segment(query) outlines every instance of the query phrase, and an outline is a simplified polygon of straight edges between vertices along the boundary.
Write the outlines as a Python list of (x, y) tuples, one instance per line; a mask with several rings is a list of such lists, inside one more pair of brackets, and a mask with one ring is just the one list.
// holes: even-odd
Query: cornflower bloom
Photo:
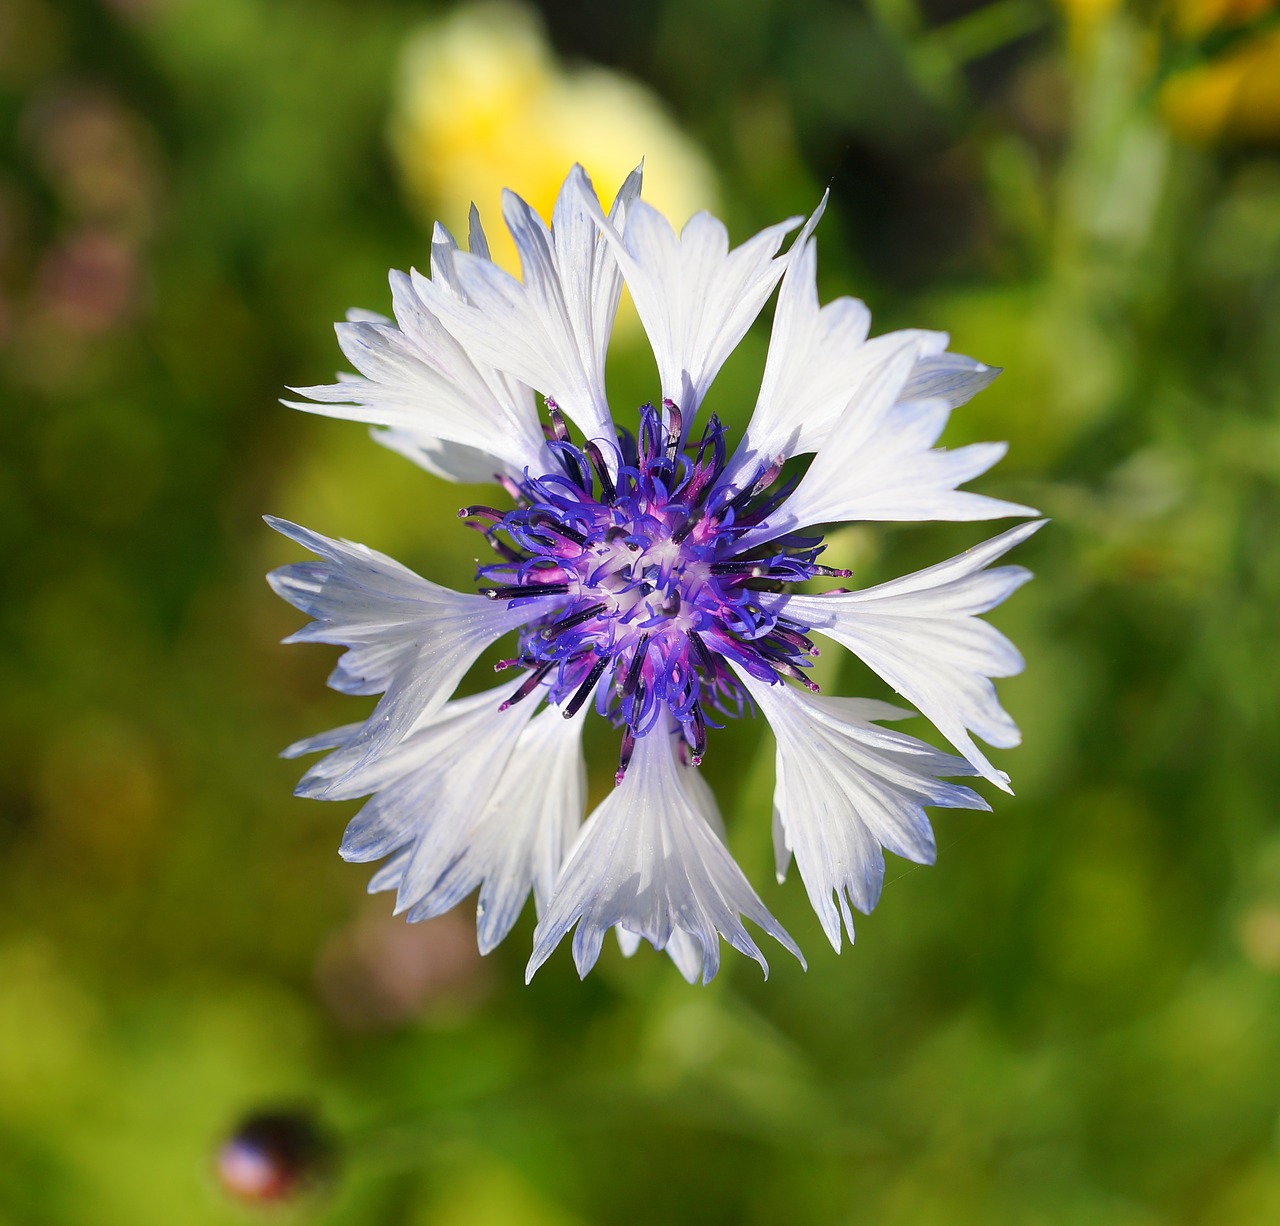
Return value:
[[(686, 979), (708, 981), (718, 970), (721, 937), (768, 968), (746, 919), (804, 960), (730, 855), (716, 801), (697, 770), (714, 727), (758, 706), (777, 737), (774, 839), (780, 881), (792, 857), (833, 947), (881, 894), (885, 850), (927, 864), (936, 851), (924, 806), (988, 808), (973, 789), (946, 779), (978, 775), (1009, 789), (970, 735), (1002, 748), (1019, 740), (990, 683), (1023, 667), (1013, 644), (979, 618), (1030, 576), (1022, 568), (990, 565), (1040, 526), (1026, 523), (942, 564), (872, 588), (796, 595), (793, 584), (851, 573), (822, 566), (819, 526), (839, 521), (977, 520), (1035, 514), (1028, 508), (958, 489), (1002, 456), (1003, 444), (934, 448), (950, 413), (999, 372), (948, 350), (944, 333), (904, 330), (868, 340), (869, 312), (852, 298), (818, 304), (812, 216), (783, 255), (780, 248), (803, 219), (790, 218), (731, 250), (721, 222), (698, 213), (679, 234), (640, 198), (640, 171), (627, 178), (607, 216), (579, 166), (559, 191), (550, 227), (517, 195), (504, 196), (504, 217), (522, 258), (522, 281), (496, 267), (474, 209), (467, 252), (437, 226), (428, 273), (390, 273), (394, 319), (354, 311), (336, 333), (358, 375), (301, 391), (308, 411), (376, 424), (376, 438), (447, 480), (495, 478), (513, 506), (469, 506), (460, 513), (495, 550), (472, 595), (441, 588), (373, 550), (273, 519), (268, 522), (319, 558), (272, 572), (273, 589), (314, 620), (288, 639), (345, 645), (329, 684), (347, 694), (382, 694), (369, 719), (294, 744), (285, 756), (328, 751), (301, 779), (299, 795), (334, 800), (370, 796), (348, 827), (340, 853), (351, 862), (383, 861), (368, 888), (396, 891), (396, 909), (413, 922), (441, 914), (478, 889), (478, 945), (486, 953), (507, 935), (532, 891), (538, 916), (529, 977), (571, 930), (578, 973), (590, 970), (611, 927), (628, 954), (643, 940), (668, 952)], [(604, 390), (605, 353), (624, 280), (653, 347), (662, 392), (630, 428), (616, 426)], [(808, 676), (818, 634), (847, 647), (936, 725), (962, 757), (883, 726), (914, 713), (876, 700), (820, 697)], [(718, 418), (698, 413), (709, 385), (775, 289), (779, 294), (759, 399), (735, 448)], [(615, 788), (585, 821), (582, 728), (591, 710), (621, 730)], [(515, 634), (498, 688), (455, 699), (457, 685), (488, 645)]]

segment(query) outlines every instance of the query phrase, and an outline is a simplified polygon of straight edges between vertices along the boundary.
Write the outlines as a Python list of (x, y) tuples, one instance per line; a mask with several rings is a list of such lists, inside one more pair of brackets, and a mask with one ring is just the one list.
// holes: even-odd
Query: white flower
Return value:
[[(774, 832), (779, 880), (793, 855), (824, 930), (835, 947), (880, 897), (885, 850), (923, 864), (936, 855), (925, 806), (987, 808), (980, 795), (943, 777), (981, 775), (1007, 790), (1008, 782), (972, 740), (1009, 748), (1018, 738), (990, 683), (1023, 667), (1011, 643), (979, 618), (1029, 577), (1021, 567), (987, 567), (1040, 525), (1028, 523), (931, 569), (860, 591), (795, 595), (794, 582), (845, 573), (820, 566), (818, 526), (841, 520), (972, 520), (1034, 514), (1029, 508), (960, 489), (1003, 455), (1003, 444), (935, 448), (949, 415), (999, 372), (948, 350), (945, 334), (909, 330), (870, 339), (867, 308), (849, 298), (819, 305), (813, 216), (781, 255), (795, 217), (732, 249), (722, 223), (701, 213), (679, 234), (640, 198), (639, 171), (627, 180), (607, 216), (580, 167), (566, 178), (549, 225), (509, 192), (503, 212), (522, 259), (522, 281), (496, 267), (475, 214), (467, 252), (437, 228), (428, 275), (391, 273), (393, 320), (359, 311), (338, 327), (341, 346), (360, 374), (306, 390), (298, 407), (381, 426), (378, 439), (449, 480), (494, 475), (517, 505), (467, 509), (497, 554), (471, 595), (441, 589), (380, 554), (274, 520), (268, 522), (321, 558), (274, 571), (274, 590), (315, 619), (294, 637), (346, 646), (329, 684), (350, 694), (383, 694), (369, 719), (300, 742), (285, 753), (328, 752), (302, 779), (300, 794), (331, 799), (371, 796), (349, 826), (341, 851), (351, 861), (385, 860), (369, 888), (396, 891), (396, 909), (412, 921), (439, 914), (478, 889), (478, 940), (485, 953), (507, 935), (532, 891), (538, 916), (530, 976), (570, 931), (579, 973), (593, 966), (611, 927), (627, 955), (643, 940), (667, 952), (690, 982), (717, 973), (721, 938), (767, 967), (745, 919), (801, 957), (732, 858), (716, 803), (698, 771), (711, 724), (758, 704), (778, 740)], [(624, 280), (653, 346), (663, 398), (629, 432), (616, 430), (604, 385), (605, 355)], [(913, 713), (877, 701), (812, 697), (813, 631), (846, 646), (933, 722), (963, 758), (879, 725)], [(698, 410), (718, 371), (780, 282), (771, 343), (752, 420), (731, 456), (722, 424)], [(616, 786), (586, 821), (582, 725), (592, 709), (622, 731)], [(513, 681), (460, 700), (453, 692), (486, 646), (514, 630)], [(790, 497), (777, 478), (813, 453)]]

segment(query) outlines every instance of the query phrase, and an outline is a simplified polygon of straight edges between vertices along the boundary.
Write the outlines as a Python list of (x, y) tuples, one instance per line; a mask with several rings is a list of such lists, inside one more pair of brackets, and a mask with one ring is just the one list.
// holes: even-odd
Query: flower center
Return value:
[(466, 507), (460, 514), (485, 534), (502, 561), (478, 569), (482, 593), (498, 601), (562, 595), (563, 605), (524, 628), (517, 655), (497, 667), (523, 666), (530, 674), (506, 706), (542, 688), (569, 718), (594, 694), (597, 710), (624, 728), (618, 779), (624, 774), (635, 740), (674, 717), (695, 765), (702, 759), (708, 726), (719, 727), (713, 716), (740, 716), (748, 701), (728, 661), (769, 682), (788, 675), (817, 690), (804, 674), (817, 652), (804, 627), (763, 608), (758, 595), (814, 575), (848, 575), (816, 564), (822, 539), (791, 535), (739, 552), (736, 541), (786, 499), (790, 485), (774, 488), (781, 465), (764, 466), (744, 489), (717, 483), (726, 463), (724, 429), (713, 415), (696, 446), (685, 446), (681, 415), (674, 403), (641, 406), (638, 438), (619, 430), (614, 467), (609, 466), (597, 441), (575, 446), (554, 401), (548, 400), (548, 442), (561, 471), (503, 483), (517, 505), (507, 513), (486, 507)]

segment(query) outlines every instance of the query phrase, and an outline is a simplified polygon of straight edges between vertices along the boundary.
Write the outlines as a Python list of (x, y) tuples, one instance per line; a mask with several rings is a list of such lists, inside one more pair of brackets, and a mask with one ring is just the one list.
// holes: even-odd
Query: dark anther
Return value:
[(692, 649), (696, 664), (710, 674), (715, 675), (715, 662), (710, 651), (697, 631), (689, 631), (687, 635), (688, 641)]
[(541, 636), (548, 640), (554, 639), (562, 632), (589, 620), (607, 609), (607, 605), (602, 602), (593, 604), (546, 627), (540, 631)]
[(542, 596), (567, 594), (570, 586), (566, 583), (554, 584), (505, 585), (479, 589), (481, 594), (492, 600), (525, 598)]
[(624, 698), (634, 693), (640, 681), (642, 668), (647, 651), (650, 636), (644, 633), (636, 645), (633, 656), (623, 680), (620, 693)]
[(619, 765), (615, 775), (615, 784), (621, 784), (633, 755), (635, 743), (635, 735), (632, 727), (627, 727), (624, 731), (620, 748)]
[(736, 514), (737, 510), (748, 501), (752, 494), (752, 487), (739, 490), (720, 505), (713, 513), (713, 518), (718, 521), (724, 520), (732, 510)]
[(586, 546), (589, 540), (586, 536), (565, 524), (547, 512), (535, 512), (529, 516), (529, 524), (534, 527), (547, 529), (556, 534), (581, 546)]
[(769, 488), (777, 478), (783, 466), (784, 458), (779, 456), (769, 466), (765, 467), (751, 487), (751, 494), (758, 494)]
[(674, 544), (681, 544), (685, 540), (702, 517), (698, 511), (693, 511), (682, 525), (671, 534), (671, 539)]
[(535, 690), (553, 666), (555, 662), (549, 662), (534, 670), (511, 696), (499, 705), (498, 710), (505, 711), (526, 697)]
[(779, 624), (771, 632), (770, 637), (788, 646), (802, 654), (817, 654), (817, 650), (812, 640), (797, 630)]
[(569, 434), (567, 425), (555, 399), (547, 397), (545, 403), (549, 415), (551, 432), (548, 436), (560, 442), (569, 442)]
[(693, 765), (699, 765), (706, 748), (706, 726), (700, 703), (694, 702), (690, 713), (693, 735)]
[(596, 442), (588, 441), (585, 445), (585, 450), (601, 486), (601, 495), (603, 503), (612, 503), (615, 499), (617, 491), (600, 448)]
[(501, 540), (490, 531), (485, 533), (485, 539), (496, 554), (509, 562), (521, 562), (525, 560), (523, 555)]
[(588, 699), (609, 663), (608, 657), (600, 656), (592, 667), (588, 675), (564, 709), (563, 716), (567, 719), (572, 718)]
[(796, 666), (786, 661), (774, 661), (773, 666), (776, 671), (790, 677), (799, 682), (808, 690), (813, 693), (820, 693), (820, 687), (807, 676)]
[(744, 561), (715, 563), (710, 568), (711, 573), (718, 576), (742, 576), (754, 578), (761, 578), (767, 576), (770, 568), (767, 563), (761, 560), (748, 560)]
[(810, 568), (812, 575), (816, 576), (831, 577), (850, 577), (853, 573), (851, 569), (834, 568), (821, 565), (812, 565)]
[(667, 450), (669, 458), (673, 458), (679, 449), (682, 434), (683, 420), (680, 409), (673, 400), (666, 397), (663, 401), (663, 408), (667, 411), (669, 419), (667, 426), (668, 433)]

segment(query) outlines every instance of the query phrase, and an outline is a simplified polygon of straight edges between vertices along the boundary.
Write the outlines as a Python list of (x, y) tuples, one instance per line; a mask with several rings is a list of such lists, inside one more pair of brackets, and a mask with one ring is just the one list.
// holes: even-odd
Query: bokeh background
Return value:
[[(0, 0), (0, 830), (0, 1223), (9, 1226), (174, 1226), (250, 1222), (447, 1226), (683, 1223), (1250, 1225), (1280, 1220), (1280, 862), (1276, 612), (1280, 574), (1280, 11), (1272, 0), (863, 0), (572, 0), (498, 9), (380, 0)], [(510, 183), (543, 208), (574, 158), (610, 193), (643, 155), (652, 199), (677, 219), (712, 205), (738, 239), (833, 192), (820, 234), (822, 294), (863, 296), (881, 327), (934, 326), (1006, 374), (955, 417), (947, 440), (1010, 439), (1010, 457), (980, 488), (1041, 506), (1055, 522), (1020, 553), (1040, 577), (993, 617), (1026, 651), (1028, 672), (1001, 685), (1026, 744), (1000, 758), (1019, 790), (988, 814), (940, 813), (938, 867), (891, 866), (883, 903), (839, 958), (826, 946), (797, 879), (772, 884), (768, 827), (771, 750), (760, 723), (719, 734), (707, 762), (739, 858), (811, 959), (807, 975), (778, 952), (769, 982), (736, 956), (709, 989), (690, 988), (650, 949), (625, 962), (612, 946), (584, 985), (563, 951), (525, 988), (530, 915), (494, 957), (479, 959), (468, 914), (403, 926), (335, 851), (350, 806), (297, 801), (279, 747), (358, 713), (322, 685), (333, 652), (277, 645), (299, 622), (261, 577), (298, 553), (260, 524), (267, 511), (389, 551), (437, 580), (467, 586), (477, 542), (452, 516), (471, 497), (371, 443), (361, 427), (294, 414), (275, 403), (286, 385), (326, 382), (341, 361), (329, 326), (350, 306), (386, 309), (385, 269), (425, 263), (431, 218), (459, 226), (473, 197), (496, 230), (498, 188)], [(831, 546), (868, 584), (940, 559), (984, 536), (982, 525), (844, 530)], [(223, 1141), (265, 1111), (325, 1138), (316, 1178), (261, 1180)], [(758, 325), (715, 387), (714, 406), (738, 429), (753, 401), (768, 329)], [(653, 396), (653, 370), (634, 322), (622, 321), (610, 374), (616, 406)], [(881, 694), (875, 680), (827, 653), (823, 677), (844, 692)], [(594, 795), (607, 788), (616, 747), (594, 741)]]

